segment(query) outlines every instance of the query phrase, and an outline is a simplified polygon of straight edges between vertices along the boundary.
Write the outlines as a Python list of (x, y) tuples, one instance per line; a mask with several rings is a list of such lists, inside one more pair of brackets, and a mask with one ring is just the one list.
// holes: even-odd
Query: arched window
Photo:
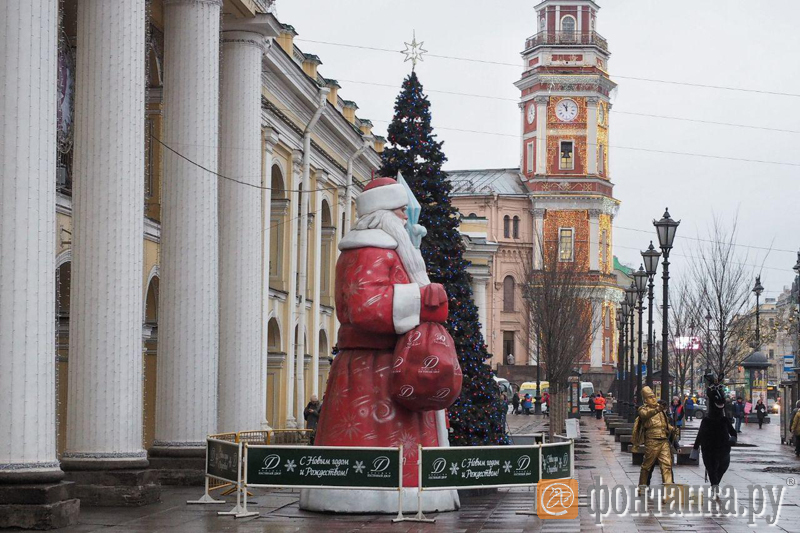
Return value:
[(520, 219), (518, 216), (514, 216), (513, 221), (513, 238), (518, 239), (520, 236), (520, 232), (519, 228), (520, 224)]
[(561, 23), (561, 28), (562, 34), (566, 37), (570, 37), (574, 35), (576, 28), (576, 22), (575, 18), (569, 15), (567, 15), (562, 18)]
[(509, 275), (504, 279), (503, 284), (503, 312), (513, 312), (515, 309), (514, 298), (515, 300), (515, 282), (512, 276)]
[(328, 201), (323, 199), (321, 213), (321, 233), (320, 266), (321, 264), (320, 291), (321, 295), (329, 298), (331, 295), (331, 283), (330, 283), (333, 266), (331, 262), (335, 229), (332, 224), (332, 216)]
[(279, 165), (275, 164), (271, 170), (271, 202), (270, 239), (269, 273), (273, 283), (279, 283), (282, 275), (283, 265), (284, 244), (286, 236), (286, 231), (289, 225), (286, 219), (288, 211), (289, 200), (287, 199), (283, 174)]
[(510, 231), (511, 220), (510, 218), (507, 214), (504, 218), (504, 237), (506, 238), (510, 238)]

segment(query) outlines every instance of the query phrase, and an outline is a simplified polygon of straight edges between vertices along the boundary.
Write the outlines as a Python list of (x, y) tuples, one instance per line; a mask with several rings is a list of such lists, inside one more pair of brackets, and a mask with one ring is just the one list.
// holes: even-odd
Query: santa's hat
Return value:
[(386, 177), (382, 177), (373, 180), (368, 184), (356, 200), (356, 210), (359, 217), (372, 213), (379, 210), (391, 210), (403, 207), (408, 205), (408, 197), (405, 188), (394, 179)]

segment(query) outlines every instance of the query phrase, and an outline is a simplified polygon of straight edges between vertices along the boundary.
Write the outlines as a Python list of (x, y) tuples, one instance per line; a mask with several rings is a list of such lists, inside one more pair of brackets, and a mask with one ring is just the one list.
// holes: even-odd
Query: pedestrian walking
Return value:
[(306, 429), (312, 430), (310, 438), (310, 444), (313, 445), (316, 434), (316, 430), (320, 415), (321, 406), (316, 395), (312, 395), (309, 402), (303, 412), (304, 418), (306, 422)]
[(513, 393), (512, 400), (512, 409), (513, 407), (512, 413), (516, 415), (519, 414), (520, 400), (519, 396), (517, 393)]
[(764, 421), (766, 414), (766, 407), (763, 402), (761, 398), (759, 398), (756, 404), (755, 409), (759, 427), (759, 429), (762, 429), (762, 425)]
[(678, 396), (674, 396), (671, 404), (669, 408), (669, 412), (671, 416), (671, 421), (673, 426), (679, 428), (683, 426), (684, 411)]
[(800, 457), (800, 400), (798, 400), (796, 404), (796, 409), (795, 409), (790, 429), (794, 437), (795, 451), (796, 457)]
[(549, 405), (550, 401), (550, 397), (549, 392), (545, 392), (543, 396), (542, 396), (540, 400), (542, 404), (543, 407), (546, 407), (546, 410), (542, 409), (545, 415), (549, 417), (550, 408)]
[(530, 394), (525, 394), (522, 403), (523, 414), (528, 415), (530, 415), (530, 413), (532, 406), (532, 402)]
[(606, 401), (602, 394), (603, 393), (598, 393), (594, 400), (594, 410), (596, 417), (598, 420), (602, 419), (604, 409), (606, 405)]
[(738, 397), (736, 401), (733, 406), (733, 416), (735, 420), (735, 429), (737, 433), (741, 433), (741, 425), (745, 415), (745, 405), (742, 397)]
[(684, 403), (684, 411), (687, 423), (688, 422), (692, 421), (694, 416), (695, 404), (693, 397), (689, 395), (686, 399)]
[(595, 400), (596, 396), (594, 393), (590, 395), (588, 402), (588, 407), (590, 415), (590, 417), (594, 415), (595, 411)]

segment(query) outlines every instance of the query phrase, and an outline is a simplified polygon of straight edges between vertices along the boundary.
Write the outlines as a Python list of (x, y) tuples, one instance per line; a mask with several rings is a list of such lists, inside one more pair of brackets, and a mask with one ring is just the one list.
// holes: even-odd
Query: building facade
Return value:
[(614, 198), (609, 166), (610, 98), (616, 85), (608, 75), (609, 51), (607, 41), (595, 30), (599, 6), (591, 0), (544, 0), (535, 7), (537, 33), (527, 39), (522, 54), (524, 71), (516, 86), (520, 91), (520, 159), (518, 168), (495, 171), (483, 170), (450, 172), (456, 198), (454, 202), (463, 215), (470, 213), (488, 220), (494, 238), (501, 243), (494, 261), (494, 278), (487, 290), (487, 306), (505, 302), (496, 322), (490, 322), (489, 341), (495, 364), (499, 363), (498, 350), (503, 354), (512, 347), (525, 355), (514, 358), (515, 364), (535, 364), (529, 335), (520, 335), (525, 322), (510, 300), (519, 281), (517, 254), (527, 255), (535, 269), (542, 268), (543, 250), (552, 247), (557, 250), (559, 261), (575, 262), (587, 287), (591, 287), (596, 329), (589, 352), (581, 355), (579, 367), (586, 379), (602, 383), (606, 389), (614, 377), (616, 344), (615, 317), (617, 303), (623, 297), (613, 270), (613, 221), (620, 203)]
[(304, 427), (302, 410), (311, 395), (323, 396), (338, 325), (334, 312), (333, 279), (339, 241), (354, 211), (354, 197), (379, 166), (384, 140), (371, 134), (371, 122), (356, 116), (357, 105), (339, 96), (339, 83), (320, 74), (320, 59), (294, 45), (295, 29), (275, 18), (270, 0), (132, 0), (124, 2), (33, 0), (0, 6), (1, 74), (10, 83), (0, 96), (0, 163), (3, 175), (0, 196), (0, 395), (11, 403), (0, 417), (0, 433), (9, 437), (0, 448), (0, 479), (59, 480), (64, 470), (153, 467), (159, 457), (203, 454), (207, 434), (229, 431)]

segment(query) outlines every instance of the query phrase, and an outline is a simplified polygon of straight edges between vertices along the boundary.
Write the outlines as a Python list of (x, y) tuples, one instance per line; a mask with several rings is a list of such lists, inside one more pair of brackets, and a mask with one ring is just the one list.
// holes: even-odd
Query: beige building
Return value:
[[(123, 2), (33, 0), (0, 4), (0, 72), (8, 82), (0, 96), (0, 127), (17, 135), (0, 135), (0, 228), (0, 395), (9, 401), (0, 428), (0, 480), (58, 484), (65, 474), (78, 482), (75, 495), (88, 503), (101, 496), (119, 505), (151, 503), (158, 495), (149, 469), (193, 471), (184, 481), (200, 480), (207, 434), (276, 428), (304, 428), (302, 410), (312, 395), (323, 396), (337, 331), (333, 291), (337, 246), (354, 212), (354, 198), (379, 165), (384, 140), (371, 134), (371, 121), (356, 117), (357, 105), (341, 97), (339, 83), (322, 75), (320, 58), (294, 45), (295, 28), (277, 19), (270, 0), (127, 0)], [(114, 476), (102, 478), (104, 469), (133, 471), (124, 482)], [(59, 509), (71, 508), (76, 500), (67, 496)], [(109, 491), (108, 484), (126, 487)]]

